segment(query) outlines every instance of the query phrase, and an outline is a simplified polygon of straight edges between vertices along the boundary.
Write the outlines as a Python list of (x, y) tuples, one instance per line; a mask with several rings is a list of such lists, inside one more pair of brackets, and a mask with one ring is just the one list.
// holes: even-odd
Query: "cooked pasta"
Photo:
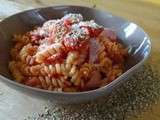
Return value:
[(44, 60), (49, 57), (56, 53), (61, 52), (62, 45), (59, 43), (55, 43), (57, 44), (54, 44), (46, 48), (45, 48), (43, 44), (41, 48), (41, 46), (38, 48), (43, 49), (40, 53), (39, 51), (35, 56), (36, 58), (36, 62), (40, 63), (44, 63)]
[(22, 82), (24, 80), (24, 76), (23, 75), (20, 71), (19, 68), (18, 63), (14, 62), (16, 61), (11, 61), (9, 64), (10, 71), (11, 71), (17, 82)]
[(15, 44), (11, 51), (11, 60), (9, 63), (9, 69), (16, 81), (29, 86), (52, 91), (63, 92), (73, 92), (89, 90), (95, 89), (110, 83), (114, 80), (124, 72), (124, 66), (127, 55), (127, 51), (122, 44), (118, 41), (117, 37), (113, 31), (109, 29), (104, 28), (93, 21), (83, 21), (83, 16), (79, 14), (74, 14), (70, 13), (59, 19), (50, 20), (45, 22), (41, 27), (34, 28), (33, 30), (26, 33), (22, 35), (14, 35), (13, 40)]
[(108, 73), (108, 72), (112, 67), (112, 61), (107, 55), (107, 51), (106, 53), (105, 49), (103, 45), (98, 52), (98, 56), (100, 68), (103, 73)]
[(20, 50), (19, 55), (19, 57), (21, 61), (27, 64), (31, 64), (30, 65), (34, 63), (35, 61), (35, 57), (33, 56), (37, 48), (36, 46), (32, 46), (30, 43), (26, 45)]

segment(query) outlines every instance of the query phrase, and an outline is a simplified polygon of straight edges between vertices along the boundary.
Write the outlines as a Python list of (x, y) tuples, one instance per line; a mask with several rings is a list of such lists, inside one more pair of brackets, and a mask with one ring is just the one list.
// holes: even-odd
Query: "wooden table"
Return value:
[[(158, 0), (72, 0), (68, 1), (62, 0), (28, 0), (0, 0), (0, 19), (3, 19), (8, 16), (23, 10), (29, 9), (37, 7), (65, 4), (79, 5), (83, 5), (91, 7), (95, 7), (101, 9), (109, 11), (115, 15), (121, 16), (124, 18), (134, 22), (143, 27), (146, 32), (148, 33), (151, 38), (152, 46), (152, 53), (149, 62), (154, 68), (159, 70), (160, 73), (160, 70), (160, 57), (160, 5), (160, 1)], [(25, 116), (31, 115), (33, 110), (36, 115), (35, 111), (39, 112), (42, 110), (42, 106), (49, 104), (48, 101), (39, 100), (24, 95), (15, 90), (11, 89), (2, 83), (0, 81), (0, 120), (21, 120), (25, 118)], [(148, 111), (143, 113), (140, 118), (132, 118), (130, 119), (137, 120), (159, 120), (160, 118), (160, 102), (159, 100), (157, 104), (152, 106), (152, 112)], [(22, 107), (25, 106), (25, 109)]]

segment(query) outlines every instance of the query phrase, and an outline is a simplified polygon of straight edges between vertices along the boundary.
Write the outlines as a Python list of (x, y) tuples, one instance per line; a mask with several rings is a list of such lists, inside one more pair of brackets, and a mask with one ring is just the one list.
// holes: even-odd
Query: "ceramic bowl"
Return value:
[[(88, 101), (93, 100), (101, 96), (109, 95), (113, 89), (117, 88), (120, 83), (125, 82), (131, 75), (135, 73), (148, 57), (150, 53), (151, 48), (151, 44), (148, 35), (144, 32), (142, 28), (132, 22), (127, 21), (122, 18), (113, 15), (108, 12), (98, 10), (91, 8), (79, 6), (55, 6), (51, 7), (34, 9), (22, 12), (9, 17), (0, 22), (0, 80), (10, 87), (19, 91), (27, 95), (41, 99), (46, 99), (55, 101), (57, 103), (66, 103), (64, 104), (80, 103)], [(126, 63), (126, 71), (119, 77), (115, 80), (109, 84), (101, 88), (89, 91), (83, 92), (68, 93), (62, 92), (61, 93), (52, 91), (45, 90), (34, 88), (15, 82), (10, 73), (9, 74), (8, 63), (10, 59), (10, 50), (12, 46), (12, 38), (14, 34), (24, 33), (30, 30), (35, 26), (42, 25), (46, 21), (50, 19), (60, 18), (69, 13), (79, 13), (83, 15), (85, 20), (89, 20), (93, 19), (99, 24), (112, 29), (115, 31), (119, 39), (129, 50), (129, 56)]]

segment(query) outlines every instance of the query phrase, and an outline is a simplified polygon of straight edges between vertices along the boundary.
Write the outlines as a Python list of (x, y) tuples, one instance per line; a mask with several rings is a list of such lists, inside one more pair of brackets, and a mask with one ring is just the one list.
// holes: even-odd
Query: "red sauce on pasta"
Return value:
[(63, 52), (59, 53), (57, 53), (47, 58), (46, 57), (45, 63), (50, 64), (63, 63), (63, 62), (65, 59), (67, 55), (67, 53)]
[(64, 75), (63, 74), (59, 74), (57, 73), (58, 74), (53, 74), (52, 77), (57, 78), (63, 77)]
[(40, 27), (36, 28), (32, 31), (26, 33), (26, 34), (15, 37), (16, 44), (11, 51), (12, 57), (12, 61), (8, 64), (11, 72), (18, 82), (22, 83), (29, 86), (40, 88), (48, 90), (59, 91), (74, 92), (79, 91), (83, 91), (95, 89), (105, 85), (111, 82), (123, 73), (124, 64), (127, 54), (126, 50), (121, 43), (118, 42), (117, 37), (114, 31), (99, 25), (93, 20), (87, 21), (83, 21), (83, 16), (80, 14), (74, 14), (70, 13), (59, 19), (55, 19), (47, 21)]

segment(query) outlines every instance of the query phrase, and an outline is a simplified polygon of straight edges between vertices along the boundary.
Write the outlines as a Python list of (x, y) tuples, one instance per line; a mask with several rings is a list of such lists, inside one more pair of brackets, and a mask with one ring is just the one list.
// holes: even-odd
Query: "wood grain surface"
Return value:
[[(1, 20), (12, 14), (28, 9), (32, 9), (32, 8), (48, 6), (55, 5), (69, 4), (76, 5), (82, 5), (91, 7), (95, 7), (99, 9), (110, 11), (112, 14), (120, 16), (130, 21), (132, 21), (136, 23), (144, 29), (149, 35), (151, 39), (152, 47), (152, 51), (151, 56), (149, 60), (149, 64), (152, 64), (154, 68), (159, 70), (159, 74), (160, 72), (160, 18), (160, 0), (0, 0), (0, 18)], [(37, 112), (41, 111), (41, 105), (47, 104), (47, 101), (42, 101), (31, 98), (20, 93), (12, 89), (11, 89), (2, 83), (0, 81), (0, 120), (21, 120), (26, 116), (36, 111)], [(143, 113), (137, 118), (131, 118), (131, 120), (160, 120), (160, 100), (158, 100), (156, 105), (152, 105), (152, 110), (149, 110)], [(23, 109), (23, 105), (27, 106), (26, 107), (25, 110)], [(29, 104), (30, 102), (30, 105), (26, 105)]]

